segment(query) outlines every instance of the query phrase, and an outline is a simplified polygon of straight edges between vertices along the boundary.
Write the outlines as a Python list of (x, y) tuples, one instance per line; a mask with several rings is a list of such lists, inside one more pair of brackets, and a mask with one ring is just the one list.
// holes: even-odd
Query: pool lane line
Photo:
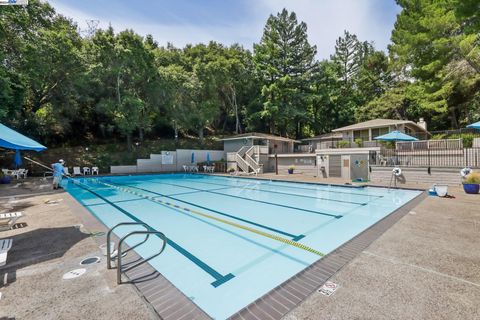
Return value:
[[(215, 281), (211, 283), (212, 286), (217, 287), (235, 277), (234, 275), (230, 273), (225, 275), (220, 274), (220, 273), (198, 258), (192, 254), (187, 250), (169, 238), (167, 236), (167, 243), (178, 252), (194, 263), (196, 265), (215, 279)], [(101, 199), (128, 217), (136, 222), (144, 223), (152, 230), (156, 230), (150, 226), (150, 225), (139, 219), (124, 209), (118, 206), (98, 193), (94, 191), (84, 187), (80, 184), (74, 183), (79, 187), (93, 194), (97, 197)], [(161, 238), (157, 234), (157, 237)]]
[[(269, 190), (265, 190), (248, 187), (246, 187), (250, 185), (246, 185), (245, 187), (241, 186), (229, 186), (221, 184), (211, 183), (207, 182), (203, 182), (199, 179), (200, 180), (191, 179), (190, 181), (194, 182), (195, 183), (201, 183), (214, 185), (221, 186), (238, 189), (249, 190), (264, 192), (286, 195), (298, 197), (308, 198), (320, 200), (330, 201), (340, 203), (345, 203), (359, 205), (363, 206), (367, 205), (367, 202), (359, 202), (343, 200), (338, 200), (321, 197), (319, 197), (297, 194), (284, 192)], [(212, 189), (207, 191), (210, 191), (222, 190), (224, 188), (220, 188), (218, 189)]]
[[(302, 235), (296, 235), (277, 229), (260, 224), (250, 220), (245, 219), (232, 215), (213, 209), (209, 208), (193, 203), (183, 200), (172, 197), (173, 196), (163, 194), (139, 187), (121, 183), (116, 183), (113, 185), (119, 185), (137, 189), (154, 194), (159, 196), (168, 198), (172, 200), (187, 204), (198, 208), (216, 213), (220, 215), (224, 216), (240, 221), (271, 231), (290, 237), (294, 241), (298, 241), (306, 236)], [(195, 191), (198, 192), (200, 191)]]
[(323, 212), (306, 209), (299, 208), (291, 206), (265, 201), (248, 198), (234, 195), (227, 194), (206, 190), (183, 186), (169, 183), (162, 182), (158, 182), (150, 181), (150, 183), (155, 183), (187, 188), (194, 190), (201, 191), (214, 194), (241, 199), (256, 202), (262, 203), (274, 206), (282, 207), (291, 209), (299, 211), (303, 211), (321, 215), (328, 216), (338, 219), (342, 218), (344, 216), (340, 215), (337, 215)]
[[(146, 199), (139, 199), (137, 198), (135, 199), (122, 200), (116, 201), (112, 201), (112, 203), (121, 203), (128, 202), (141, 201)], [(105, 203), (95, 203), (91, 204), (84, 204), (84, 206), (88, 207), (92, 207), (96, 206), (105, 205)]]
[[(257, 179), (236, 177), (227, 177), (215, 176), (215, 178), (232, 179), (238, 179), (247, 180), (247, 179), (259, 182), (262, 185), (267, 185), (272, 184), (279, 187), (288, 188), (293, 188), (290, 186), (286, 186), (281, 183), (304, 184), (303, 182), (291, 181), (281, 181), (261, 179)], [(300, 189), (316, 191), (334, 193), (339, 193), (351, 195), (355, 195), (368, 197), (372, 197), (383, 198), (383, 195), (375, 195), (359, 193), (347, 192), (335, 190), (322, 189), (314, 188), (301, 187), (295, 186), (294, 189)], [(318, 184), (316, 185), (324, 187), (341, 188), (358, 189), (358, 188), (350, 186), (335, 185), (325, 184)], [(196, 175), (190, 175), (190, 177), (183, 180), (201, 180), (206, 178), (203, 176), (196, 176), (199, 178), (191, 178)], [(248, 183), (244, 185), (251, 185), (251, 183)], [(314, 183), (310, 183), (310, 185), (314, 185)], [(364, 186), (360, 187), (364, 189)]]
[[(202, 192), (204, 191), (188, 191), (190, 192), (176, 193), (167, 195), (170, 196), (176, 196), (181, 195), (192, 194)], [(220, 188), (210, 189), (213, 191), (228, 189), (230, 188), (228, 187), (224, 187)], [(127, 185), (131, 186), (128, 184), (124, 184), (122, 185)], [(117, 184), (119, 184), (118, 182)]]
[(119, 190), (139, 196), (158, 203), (186, 211), (207, 218), (223, 223), (260, 235), (298, 248), (312, 253), (322, 257), (326, 255), (321, 252), (306, 245), (272, 234), (267, 233), (260, 230), (255, 229), (233, 222), (223, 219), (191, 209), (181, 207), (175, 204), (160, 200), (153, 197), (143, 195), (139, 193), (124, 188), (109, 184), (104, 182), (98, 181), (98, 182)]

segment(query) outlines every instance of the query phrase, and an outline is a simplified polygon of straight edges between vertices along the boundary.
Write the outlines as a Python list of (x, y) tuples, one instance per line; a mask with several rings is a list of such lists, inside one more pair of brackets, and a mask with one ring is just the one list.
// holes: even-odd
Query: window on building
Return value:
[(372, 139), (379, 136), (389, 133), (389, 127), (383, 127), (379, 128), (373, 128), (371, 129), (372, 135)]
[(353, 132), (354, 136), (354, 142), (357, 139), (361, 139), (363, 141), (369, 141), (369, 131), (368, 129), (366, 130), (357, 130)]

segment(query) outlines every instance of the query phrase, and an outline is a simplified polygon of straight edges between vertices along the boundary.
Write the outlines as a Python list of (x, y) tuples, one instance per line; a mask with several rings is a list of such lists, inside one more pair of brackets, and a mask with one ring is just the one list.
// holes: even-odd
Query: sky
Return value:
[(178, 48), (188, 44), (206, 43), (212, 40), (228, 45), (238, 43), (249, 49), (253, 49), (253, 44), (260, 41), (265, 23), (270, 14), (275, 14), (284, 8), (297, 14), (297, 20), (307, 22), (309, 43), (317, 46), (319, 59), (328, 59), (334, 51), (335, 41), (346, 30), (357, 35), (360, 41), (372, 41), (377, 49), (386, 50), (396, 17), (400, 10), (394, 0), (129, 0), (47, 0), (58, 12), (73, 19), (82, 30), (87, 28), (86, 20), (99, 20), (98, 28), (106, 28), (110, 23), (117, 32), (126, 29), (131, 29), (142, 35), (152, 34), (155, 40), (162, 46), (170, 42)]

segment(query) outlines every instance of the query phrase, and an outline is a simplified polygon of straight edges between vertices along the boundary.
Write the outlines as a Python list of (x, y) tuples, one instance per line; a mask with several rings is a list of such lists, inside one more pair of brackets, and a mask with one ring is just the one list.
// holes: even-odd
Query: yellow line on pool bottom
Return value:
[(285, 238), (272, 234), (265, 232), (246, 226), (217, 217), (204, 213), (191, 209), (182, 207), (175, 204), (157, 199), (151, 196), (147, 196), (138, 192), (134, 191), (130, 189), (121, 187), (100, 181), (94, 181), (107, 186), (113, 188), (144, 198), (148, 200), (172, 207), (210, 219), (233, 226), (256, 234), (287, 244), (323, 257), (325, 254), (319, 251), (308, 246)]

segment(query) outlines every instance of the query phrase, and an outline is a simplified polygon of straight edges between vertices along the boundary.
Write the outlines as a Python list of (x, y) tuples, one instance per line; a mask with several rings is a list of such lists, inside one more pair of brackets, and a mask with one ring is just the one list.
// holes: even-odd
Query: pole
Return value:
[(275, 170), (277, 176), (278, 174), (278, 155), (279, 154), (275, 153)]
[(49, 170), (49, 171), (53, 171), (53, 169), (43, 164), (33, 160), (29, 158), (24, 156), (24, 160), (25, 159), (29, 161), (45, 168)]
[[(29, 158), (24, 156), (24, 160), (25, 159), (40, 166), (45, 168), (48, 169), (48, 170), (53, 172), (54, 170), (51, 168), (43, 164)], [(71, 178), (69, 177), (64, 173), (61, 174), (68, 179)]]

